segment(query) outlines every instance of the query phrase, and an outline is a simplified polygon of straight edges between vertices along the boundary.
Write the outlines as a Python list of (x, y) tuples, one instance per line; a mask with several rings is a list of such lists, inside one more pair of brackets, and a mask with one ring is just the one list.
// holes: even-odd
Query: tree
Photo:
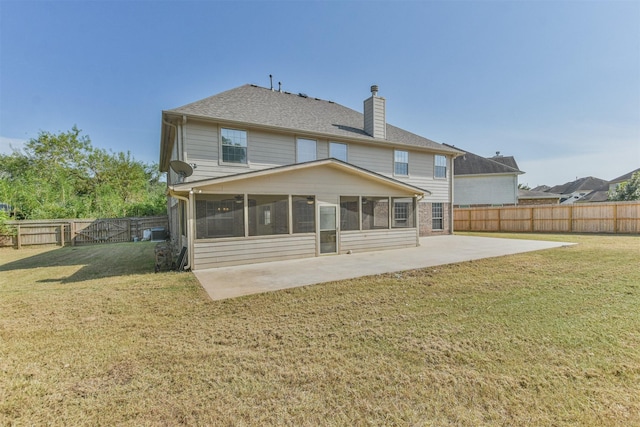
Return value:
[(136, 215), (152, 215), (167, 212), (164, 195), (165, 185), (159, 181), (160, 175), (156, 165), (147, 165), (132, 158), (130, 153), (115, 153), (93, 147), (88, 136), (83, 136), (78, 128), (74, 126), (71, 131), (58, 133), (42, 132), (26, 144), (23, 152), (16, 151), (11, 155), (0, 155), (0, 202), (8, 204), (14, 208), (13, 216), (31, 219), (98, 217), (120, 217)]
[(609, 200), (616, 201), (627, 201), (640, 200), (640, 171), (634, 173), (628, 181), (621, 183), (617, 189), (609, 193)]

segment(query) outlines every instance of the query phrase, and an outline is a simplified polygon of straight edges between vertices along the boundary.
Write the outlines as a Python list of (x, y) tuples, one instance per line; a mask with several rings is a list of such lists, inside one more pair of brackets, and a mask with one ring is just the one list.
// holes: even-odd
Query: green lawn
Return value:
[(153, 243), (135, 243), (68, 248), (0, 250), (0, 425), (330, 425), (515, 425), (640, 425), (640, 236), (530, 235), (499, 235), (505, 237), (560, 240), (580, 243), (575, 246), (386, 275), (375, 276), (212, 302), (190, 273), (154, 273)]

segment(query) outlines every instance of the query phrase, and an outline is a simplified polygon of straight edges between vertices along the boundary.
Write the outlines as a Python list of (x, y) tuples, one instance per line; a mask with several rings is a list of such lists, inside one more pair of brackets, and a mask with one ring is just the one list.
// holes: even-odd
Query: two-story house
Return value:
[(454, 163), (455, 176), (454, 181), (454, 207), (463, 207), (504, 206), (515, 206), (518, 202), (518, 176), (524, 173), (519, 168), (513, 156), (502, 156), (498, 151), (494, 157), (486, 158), (465, 150), (464, 154), (455, 158)]
[(251, 85), (245, 85), (184, 106), (162, 112), (160, 170), (167, 173), (170, 236), (177, 247), (187, 247), (188, 267), (195, 270), (222, 266), (417, 246), (421, 236), (452, 233), (453, 159), (462, 152), (386, 123), (385, 98), (378, 96), (378, 86), (371, 86), (372, 95), (364, 101), (362, 113), (330, 101)]

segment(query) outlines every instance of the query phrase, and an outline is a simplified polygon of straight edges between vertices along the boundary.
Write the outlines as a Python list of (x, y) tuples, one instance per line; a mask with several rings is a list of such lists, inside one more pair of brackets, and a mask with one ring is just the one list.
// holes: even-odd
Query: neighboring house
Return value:
[(249, 85), (244, 86), (162, 113), (160, 170), (167, 173), (170, 238), (179, 247), (187, 247), (188, 267), (195, 270), (230, 265), (417, 246), (420, 236), (452, 233), (452, 161), (461, 152), (386, 123), (385, 99), (377, 95), (378, 86), (371, 86), (372, 95), (364, 101), (364, 114), (330, 101)]
[(614, 179), (610, 181), (609, 182), (608, 192), (612, 194), (616, 192), (619, 186), (624, 182), (629, 181), (634, 173), (640, 172), (640, 168), (638, 168), (621, 176)]
[(555, 194), (544, 191), (540, 191), (519, 189), (518, 192), (518, 205), (538, 205), (555, 204), (559, 204), (562, 196), (558, 194)]
[(518, 198), (518, 175), (523, 174), (519, 169), (515, 160), (512, 156), (501, 156), (497, 152), (495, 157), (486, 158), (464, 150), (465, 154), (454, 159), (454, 207), (471, 207), (504, 205), (516, 205)]
[[(560, 204), (572, 204), (590, 195), (585, 201), (600, 201), (601, 195), (606, 193), (608, 189), (608, 182), (599, 178), (589, 177), (585, 177), (567, 183), (549, 188), (548, 192), (562, 195)], [(598, 192), (604, 192), (599, 195)]]

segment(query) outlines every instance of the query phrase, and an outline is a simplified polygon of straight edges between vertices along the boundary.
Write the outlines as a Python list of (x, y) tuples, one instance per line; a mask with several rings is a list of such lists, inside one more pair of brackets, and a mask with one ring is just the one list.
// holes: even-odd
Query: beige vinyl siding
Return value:
[[(173, 169), (169, 168), (169, 170), (167, 176), (167, 183), (170, 185), (177, 183), (180, 183), (179, 176)], [(179, 158), (178, 155), (178, 150), (177, 146), (178, 144), (174, 141), (173, 147), (172, 148), (171, 159), (174, 160)]]
[(368, 146), (361, 144), (349, 144), (349, 163), (353, 164), (360, 167), (391, 177), (393, 176), (393, 147)]
[(295, 163), (295, 138), (291, 136), (242, 128), (237, 126), (227, 126), (225, 128), (247, 130), (247, 147), (248, 163), (239, 165), (233, 164), (221, 164), (219, 156), (219, 126), (215, 124), (195, 121), (189, 121), (185, 127), (185, 151), (187, 152), (186, 161), (197, 165), (189, 181), (195, 181), (203, 179), (218, 177), (247, 172), (253, 170), (259, 170), (287, 164)]
[(451, 179), (450, 170), (451, 159), (447, 157), (447, 175), (446, 179), (440, 178), (434, 178), (434, 167), (435, 155), (430, 153), (418, 152), (410, 152), (409, 157), (409, 177), (405, 178), (399, 177), (395, 178), (431, 192), (431, 195), (425, 197), (431, 202), (439, 202), (450, 203), (449, 187)]
[(329, 145), (327, 140), (323, 139), (318, 139), (317, 142), (317, 159), (322, 159), (329, 158)]
[(364, 130), (370, 135), (376, 138), (386, 138), (386, 128), (385, 105), (385, 98), (377, 97), (372, 96), (364, 101)]
[(281, 135), (273, 133), (250, 130), (248, 133), (248, 149), (250, 170), (255, 170), (268, 168), (295, 163), (295, 137), (288, 135)]
[(361, 231), (344, 231), (340, 232), (340, 253), (343, 254), (352, 251), (355, 253), (382, 250), (395, 249), (413, 247), (417, 246), (417, 230), (414, 228), (400, 230), (396, 229), (373, 230)]
[[(247, 128), (248, 148), (248, 165), (239, 165), (219, 164), (219, 128), (217, 124), (191, 120), (185, 126), (185, 161), (197, 164), (193, 175), (186, 181), (194, 181), (265, 169), (295, 163), (296, 136)], [(451, 158), (447, 158), (448, 167), (446, 179), (434, 179), (434, 154), (409, 150), (409, 177), (393, 177), (394, 157), (394, 145), (380, 146), (347, 142), (349, 163), (386, 176), (391, 177), (431, 192), (430, 201), (449, 203), (449, 190), (451, 166)], [(321, 159), (329, 157), (329, 140), (320, 139), (307, 135), (297, 135), (301, 137), (315, 139), (317, 143), (317, 158)], [(227, 125), (228, 128), (242, 128)], [(320, 194), (315, 189), (313, 194)]]
[(431, 195), (427, 196), (431, 202), (450, 203), (449, 187), (451, 180), (450, 171), (451, 159), (447, 158), (448, 167), (446, 179), (434, 179), (434, 154), (414, 151), (409, 150), (409, 177), (393, 176), (394, 147), (374, 147), (357, 144), (349, 144), (349, 162), (353, 164), (398, 180), (429, 191)]
[(279, 194), (316, 195), (319, 202), (338, 204), (340, 195), (349, 195), (407, 197), (407, 193), (395, 188), (375, 182), (356, 174), (351, 174), (339, 169), (329, 167), (312, 169), (296, 170), (269, 176), (258, 177), (226, 183), (209, 185), (201, 188), (203, 193), (216, 193), (239, 194), (245, 193), (256, 194)]
[(196, 159), (214, 161), (218, 161), (219, 151), (218, 138), (219, 136), (217, 127), (206, 123), (190, 121), (184, 127), (185, 142), (184, 147), (185, 153), (190, 162)]
[(218, 267), (292, 259), (316, 257), (316, 234), (295, 234), (283, 236), (259, 236), (246, 238), (198, 240), (194, 243), (195, 256), (193, 270), (199, 270)]
[(501, 175), (499, 176), (457, 176), (454, 181), (454, 202), (456, 205), (517, 204), (517, 177), (514, 175)]

